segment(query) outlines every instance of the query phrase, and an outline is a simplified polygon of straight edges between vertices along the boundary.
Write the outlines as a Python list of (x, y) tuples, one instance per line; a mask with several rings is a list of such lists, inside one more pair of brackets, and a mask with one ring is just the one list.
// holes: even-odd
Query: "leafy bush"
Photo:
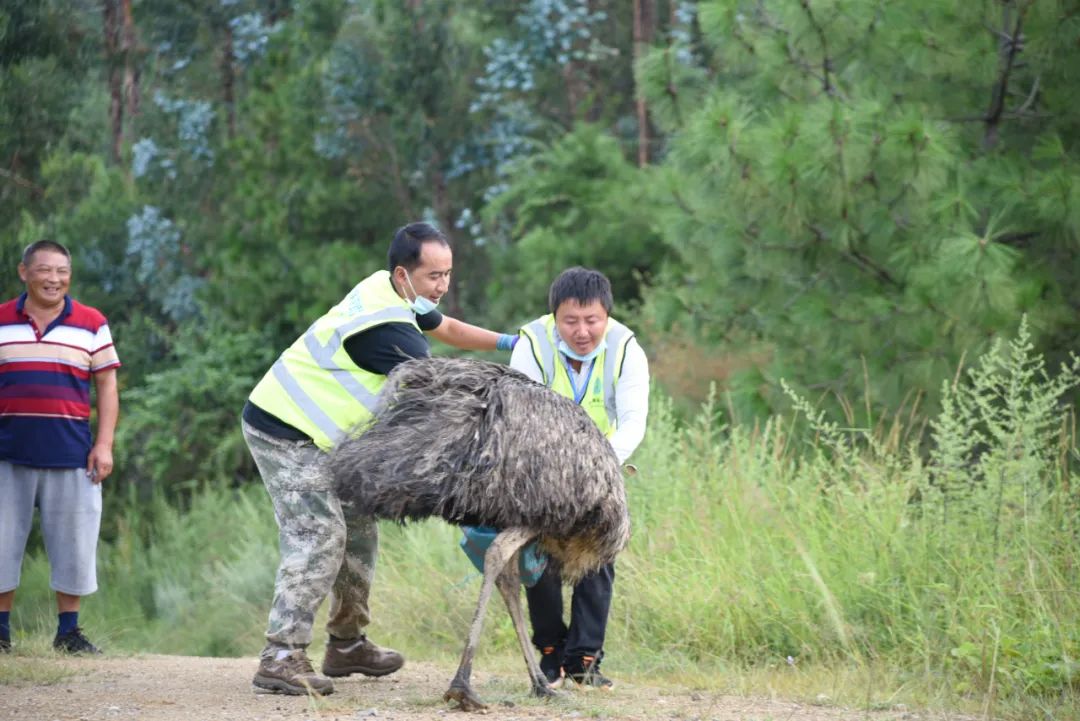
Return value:
[(252, 475), (253, 465), (240, 432), (240, 414), (248, 394), (272, 363), (280, 349), (269, 344), (262, 334), (227, 332), (210, 325), (206, 328), (185, 330), (178, 335), (170, 352), (177, 362), (158, 372), (148, 374), (143, 385), (123, 393), (122, 402), (123, 419), (118, 429), (118, 484), (136, 486), (139, 498), (148, 499), (158, 492), (173, 498), (206, 481), (239, 481)]
[(627, 162), (617, 141), (594, 126), (582, 125), (553, 144), (549, 149), (523, 160), (514, 174), (516, 180), (485, 209), (486, 218), (494, 229), (493, 274), (487, 289), (490, 316), (501, 323), (525, 322), (547, 310), (547, 292), (553, 278), (566, 267), (582, 265), (602, 270), (612, 282), (618, 316), (640, 300), (641, 286), (661, 264), (667, 252), (654, 227), (648, 190), (632, 165)]

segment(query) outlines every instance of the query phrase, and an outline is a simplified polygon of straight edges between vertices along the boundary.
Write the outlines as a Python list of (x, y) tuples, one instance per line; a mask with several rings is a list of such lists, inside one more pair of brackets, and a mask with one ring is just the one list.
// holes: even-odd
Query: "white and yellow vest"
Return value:
[(309, 435), (320, 449), (328, 450), (352, 428), (371, 417), (378, 394), (387, 377), (360, 368), (352, 361), (344, 347), (345, 339), (383, 323), (407, 323), (420, 331), (409, 304), (394, 292), (388, 270), (375, 273), (356, 285), (345, 298), (312, 324), (304, 334), (285, 350), (251, 393), (250, 400), (256, 406)]
[[(615, 389), (621, 372), (627, 344), (633, 337), (633, 331), (610, 317), (601, 344), (602, 350), (592, 361), (592, 368), (584, 394), (579, 403), (608, 437), (616, 430), (617, 420), (615, 401)], [(571, 399), (575, 397), (574, 388), (564, 361), (559, 356), (557, 345), (559, 340), (553, 314), (548, 314), (522, 327), (520, 332), (530, 343), (534, 358), (542, 372), (544, 384), (559, 394)]]

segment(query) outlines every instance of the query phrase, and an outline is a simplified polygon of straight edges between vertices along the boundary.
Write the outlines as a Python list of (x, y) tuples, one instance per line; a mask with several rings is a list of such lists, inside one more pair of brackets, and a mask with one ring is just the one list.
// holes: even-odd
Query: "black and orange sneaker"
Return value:
[(553, 688), (561, 688), (563, 681), (562, 658), (562, 648), (554, 646), (541, 647), (541, 656), (539, 664), (540, 669), (547, 681), (549, 686)]
[(600, 661), (594, 656), (583, 656), (576, 658), (566, 659), (564, 665), (565, 675), (585, 690), (598, 689), (610, 692), (614, 687), (614, 682), (601, 674), (599, 669)]

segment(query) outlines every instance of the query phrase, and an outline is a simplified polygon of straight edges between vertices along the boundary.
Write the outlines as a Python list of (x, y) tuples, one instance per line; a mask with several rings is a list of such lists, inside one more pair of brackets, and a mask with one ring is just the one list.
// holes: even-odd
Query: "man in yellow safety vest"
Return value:
[[(425, 332), (450, 345), (471, 350), (510, 350), (518, 337), (486, 330), (443, 315), (435, 307), (448, 288), (453, 255), (445, 235), (425, 222), (400, 227), (389, 246), (387, 270), (378, 271), (357, 284), (344, 299), (315, 321), (278, 359), (252, 391), (242, 413), (243, 434), (272, 501), (279, 528), (280, 561), (266, 635), (267, 640), (253, 683), (259, 689), (289, 694), (333, 693), (332, 678), (358, 673), (377, 677), (396, 671), (405, 663), (401, 653), (375, 645), (363, 632), (370, 620), (368, 600), (378, 546), (376, 521), (351, 512), (337, 495), (325, 464), (327, 453), (345, 433), (370, 417), (379, 391), (393, 367), (411, 358), (426, 357), (430, 352)], [(320, 676), (315, 672), (306, 654), (317, 609), (329, 594), (331, 603), (327, 625), (329, 636)]]
[[(520, 336), (528, 341), (516, 344), (511, 359), (511, 366), (582, 406), (607, 437), (621, 464), (626, 461), (644, 438), (648, 410), (649, 374), (647, 358), (629, 328), (609, 316), (614, 301), (609, 280), (596, 270), (574, 267), (561, 272), (549, 289), (549, 314), (522, 327)], [(566, 677), (583, 686), (610, 690), (614, 683), (599, 672), (614, 580), (614, 564), (609, 564), (578, 582), (573, 589), (569, 627), (564, 623), (561, 581), (557, 569), (550, 567), (526, 592), (533, 631), (533, 642), (542, 653), (540, 665), (551, 686), (558, 687)], [(567, 452), (573, 452), (574, 439), (567, 430)]]

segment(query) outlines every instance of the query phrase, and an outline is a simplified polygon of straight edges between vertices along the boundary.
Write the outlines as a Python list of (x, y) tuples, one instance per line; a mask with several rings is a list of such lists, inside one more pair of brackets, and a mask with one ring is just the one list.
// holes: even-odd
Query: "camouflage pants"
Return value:
[(354, 513), (339, 499), (325, 465), (326, 454), (309, 441), (290, 441), (267, 435), (243, 423), (244, 436), (273, 504), (278, 525), (280, 559), (266, 636), (269, 645), (303, 647), (310, 645), (315, 614), (323, 600), (330, 594), (331, 602), (327, 630), (338, 638), (357, 638), (370, 620), (368, 602), (378, 548), (378, 529), (374, 519)]

